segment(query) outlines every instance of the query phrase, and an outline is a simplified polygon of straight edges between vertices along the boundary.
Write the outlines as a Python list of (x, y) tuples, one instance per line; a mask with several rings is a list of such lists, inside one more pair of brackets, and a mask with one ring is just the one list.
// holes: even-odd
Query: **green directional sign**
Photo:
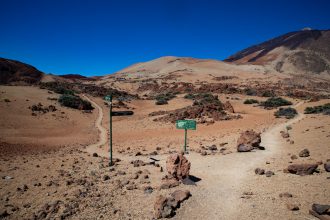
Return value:
[(196, 121), (194, 120), (177, 120), (176, 123), (176, 128), (179, 129), (195, 130), (196, 130)]
[(186, 148), (187, 144), (187, 130), (196, 130), (196, 121), (194, 120), (177, 120), (176, 123), (176, 128), (179, 129), (184, 129), (185, 131), (184, 148), (184, 152), (187, 153), (188, 153)]

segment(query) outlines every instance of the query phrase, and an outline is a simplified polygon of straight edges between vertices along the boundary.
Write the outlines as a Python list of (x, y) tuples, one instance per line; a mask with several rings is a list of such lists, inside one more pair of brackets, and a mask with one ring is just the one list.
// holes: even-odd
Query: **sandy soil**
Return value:
[[(0, 214), (9, 213), (8, 219), (58, 219), (62, 218), (75, 219), (153, 219), (153, 205), (158, 194), (166, 195), (177, 189), (189, 189), (193, 196), (182, 204), (173, 219), (314, 219), (307, 213), (313, 202), (329, 204), (330, 190), (328, 175), (320, 165), (319, 173), (302, 177), (282, 172), (291, 162), (290, 156), (305, 148), (310, 150), (311, 156), (307, 158), (299, 158), (292, 162), (314, 161), (325, 161), (329, 159), (330, 117), (322, 115), (302, 115), (302, 110), (307, 106), (330, 102), (326, 100), (316, 103), (306, 103), (296, 105), (301, 114), (291, 120), (273, 118), (274, 110), (265, 110), (261, 108), (242, 104), (246, 97), (238, 95), (229, 95), (229, 99), (236, 111), (242, 115), (243, 119), (217, 122), (211, 125), (198, 125), (197, 130), (188, 132), (190, 153), (186, 155), (191, 163), (191, 175), (202, 179), (194, 185), (181, 185), (172, 189), (160, 190), (161, 177), (166, 174), (159, 169), (165, 166), (166, 157), (172, 152), (181, 151), (183, 143), (183, 131), (175, 129), (173, 124), (155, 122), (147, 115), (151, 112), (159, 110), (169, 110), (191, 105), (191, 101), (179, 97), (170, 101), (168, 106), (155, 106), (154, 101), (142, 100), (131, 101), (128, 105), (136, 112), (133, 116), (121, 117), (114, 117), (113, 131), (114, 145), (114, 157), (122, 159), (113, 167), (108, 167), (108, 144), (106, 143), (108, 131), (108, 110), (101, 98), (86, 97), (96, 108), (92, 114), (83, 114), (76, 110), (62, 109), (69, 117), (59, 123), (48, 115), (39, 115), (36, 123), (26, 102), (41, 102), (47, 105), (54, 102), (47, 100), (47, 96), (56, 96), (38, 88), (12, 87), (1, 87), (1, 98), (8, 98), (15, 101), (8, 103), (1, 102), (1, 111), (8, 116), (0, 126), (6, 133), (2, 137), (8, 142), (14, 139), (23, 144), (30, 142), (22, 135), (25, 130), (19, 130), (33, 122), (37, 129), (39, 124), (53, 126), (54, 131), (62, 131), (63, 140), (59, 136), (56, 140), (69, 147), (53, 147), (54, 151), (12, 155), (5, 152), (0, 155)], [(247, 153), (236, 153), (236, 142), (240, 132), (250, 128), (262, 132), (262, 144), (267, 150)], [(219, 147), (223, 145), (226, 149), (224, 155), (218, 152), (213, 155), (202, 156), (196, 152), (203, 146), (209, 146), (213, 144)], [(130, 162), (137, 159), (150, 163), (150, 156), (159, 160), (159, 166), (149, 165), (134, 168)], [(20, 110), (24, 116), (21, 122), (21, 127), (15, 122), (14, 129), (23, 133), (12, 132), (8, 124)], [(290, 124), (293, 128), (290, 132), (293, 145), (281, 137), (279, 132)], [(275, 172), (275, 176), (269, 177), (256, 175), (253, 170), (258, 167)], [(301, 210), (292, 212), (285, 207), (288, 202), (298, 202)], [(47, 134), (46, 129), (38, 129), (31, 137), (38, 137)], [(293, 198), (285, 199), (279, 197), (279, 193), (288, 192), (293, 193)], [(56, 146), (50, 137), (44, 136), (49, 146)], [(145, 190), (146, 185), (152, 187), (154, 192), (148, 194)], [(71, 121), (79, 120), (79, 126), (72, 126)], [(97, 153), (102, 157), (92, 157), (93, 152)], [(220, 100), (226, 100), (227, 95), (221, 95)], [(39, 138), (34, 138), (41, 144), (45, 144)], [(142, 156), (134, 156), (138, 152), (142, 152)], [(80, 133), (66, 132), (71, 129)], [(17, 94), (24, 94), (21, 100)], [(301, 101), (291, 100), (296, 104)], [(253, 195), (243, 195), (247, 192)], [(156, 154), (149, 155), (156, 150)]]
[[(44, 149), (65, 146), (80, 146), (92, 143), (96, 141), (95, 135), (97, 131), (94, 126), (93, 122), (97, 116), (97, 112), (91, 113), (84, 113), (61, 106), (56, 100), (51, 100), (48, 98), (58, 98), (59, 94), (50, 93), (46, 90), (42, 90), (36, 87), (0, 86), (0, 113), (1, 117), (0, 122), (1, 131), (0, 136), (0, 142), (3, 142), (2, 147), (7, 146), (21, 145), (30, 146), (30, 150), (37, 148)], [(28, 108), (39, 103), (40, 103), (45, 107), (51, 105), (55, 106), (57, 110), (55, 112), (39, 113), (35, 116), (32, 116), (32, 111)], [(2, 101), (9, 98), (10, 102)]]

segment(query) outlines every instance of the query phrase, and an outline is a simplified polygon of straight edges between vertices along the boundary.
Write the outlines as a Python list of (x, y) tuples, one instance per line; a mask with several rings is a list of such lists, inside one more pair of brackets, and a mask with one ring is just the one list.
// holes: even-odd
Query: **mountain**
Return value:
[(291, 32), (269, 40), (257, 45), (252, 46), (240, 51), (224, 60), (225, 62), (239, 64), (248, 64), (261, 65), (275, 70), (278, 72), (284, 72), (296, 74), (306, 73), (330, 75), (330, 30), (315, 30), (305, 29), (300, 31)]
[(33, 84), (39, 82), (42, 78), (44, 74), (40, 71), (34, 67), (30, 65), (17, 61), (8, 59), (0, 58), (0, 84), (9, 84), (14, 82), (18, 82), (26, 84)]

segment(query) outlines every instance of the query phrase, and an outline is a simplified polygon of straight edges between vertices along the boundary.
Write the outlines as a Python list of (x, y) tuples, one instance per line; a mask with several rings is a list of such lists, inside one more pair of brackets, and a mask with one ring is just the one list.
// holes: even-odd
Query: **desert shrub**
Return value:
[(250, 88), (246, 88), (245, 90), (244, 88), (244, 93), (249, 96), (255, 96), (257, 94), (256, 90)]
[(275, 95), (275, 93), (273, 91), (269, 90), (265, 91), (264, 91), (261, 96), (264, 97), (274, 97)]
[(322, 113), (328, 115), (330, 114), (330, 103), (327, 103), (327, 104), (311, 107), (306, 107), (305, 110), (305, 112), (303, 113), (308, 114), (315, 114)]
[(262, 104), (264, 107), (269, 108), (284, 106), (288, 105), (292, 105), (292, 102), (289, 101), (280, 97), (272, 97), (268, 99), (264, 102)]
[(169, 92), (165, 93), (162, 93), (155, 96), (156, 104), (157, 105), (161, 105), (168, 104), (168, 101), (176, 97), (177, 96), (173, 93)]
[(287, 108), (281, 108), (273, 114), (277, 117), (284, 117), (288, 119), (290, 119), (294, 117), (298, 114), (296, 110), (296, 109), (289, 107)]
[(185, 95), (184, 98), (187, 99), (194, 99), (195, 97), (195, 95), (191, 93), (189, 93)]
[(244, 102), (244, 104), (252, 104), (259, 103), (259, 101), (254, 99), (246, 99)]
[(63, 95), (62, 94), (58, 100), (62, 105), (68, 107), (81, 110), (90, 110), (94, 109), (91, 104), (91, 103), (85, 100), (84, 100), (77, 96), (64, 94)]
[(159, 99), (154, 103), (157, 105), (163, 105), (168, 104), (168, 101), (165, 99)]

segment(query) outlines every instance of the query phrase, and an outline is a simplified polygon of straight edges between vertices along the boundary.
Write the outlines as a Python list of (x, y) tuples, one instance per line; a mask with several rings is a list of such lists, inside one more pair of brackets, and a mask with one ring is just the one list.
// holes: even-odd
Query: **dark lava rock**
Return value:
[(265, 172), (265, 176), (268, 177), (272, 177), (270, 176), (275, 175), (274, 172), (270, 171), (266, 171), (268, 172)]
[(329, 215), (330, 213), (330, 205), (329, 205), (313, 204), (312, 206), (312, 210), (316, 212), (320, 215), (327, 214)]
[(327, 172), (330, 172), (330, 161), (328, 161), (324, 163), (324, 167)]
[(256, 168), (255, 170), (255, 174), (262, 175), (265, 173), (265, 170), (260, 168)]
[(318, 166), (317, 164), (291, 164), (293, 165), (289, 165), (287, 169), (289, 173), (300, 175), (302, 176), (307, 175), (312, 175), (316, 170)]
[(103, 181), (106, 181), (110, 179), (110, 176), (106, 175), (103, 176)]
[(306, 149), (302, 150), (299, 154), (299, 157), (309, 157), (310, 155), (310, 153), (308, 149)]
[(93, 156), (94, 157), (98, 157), (98, 154), (97, 153), (93, 153), (92, 157)]

